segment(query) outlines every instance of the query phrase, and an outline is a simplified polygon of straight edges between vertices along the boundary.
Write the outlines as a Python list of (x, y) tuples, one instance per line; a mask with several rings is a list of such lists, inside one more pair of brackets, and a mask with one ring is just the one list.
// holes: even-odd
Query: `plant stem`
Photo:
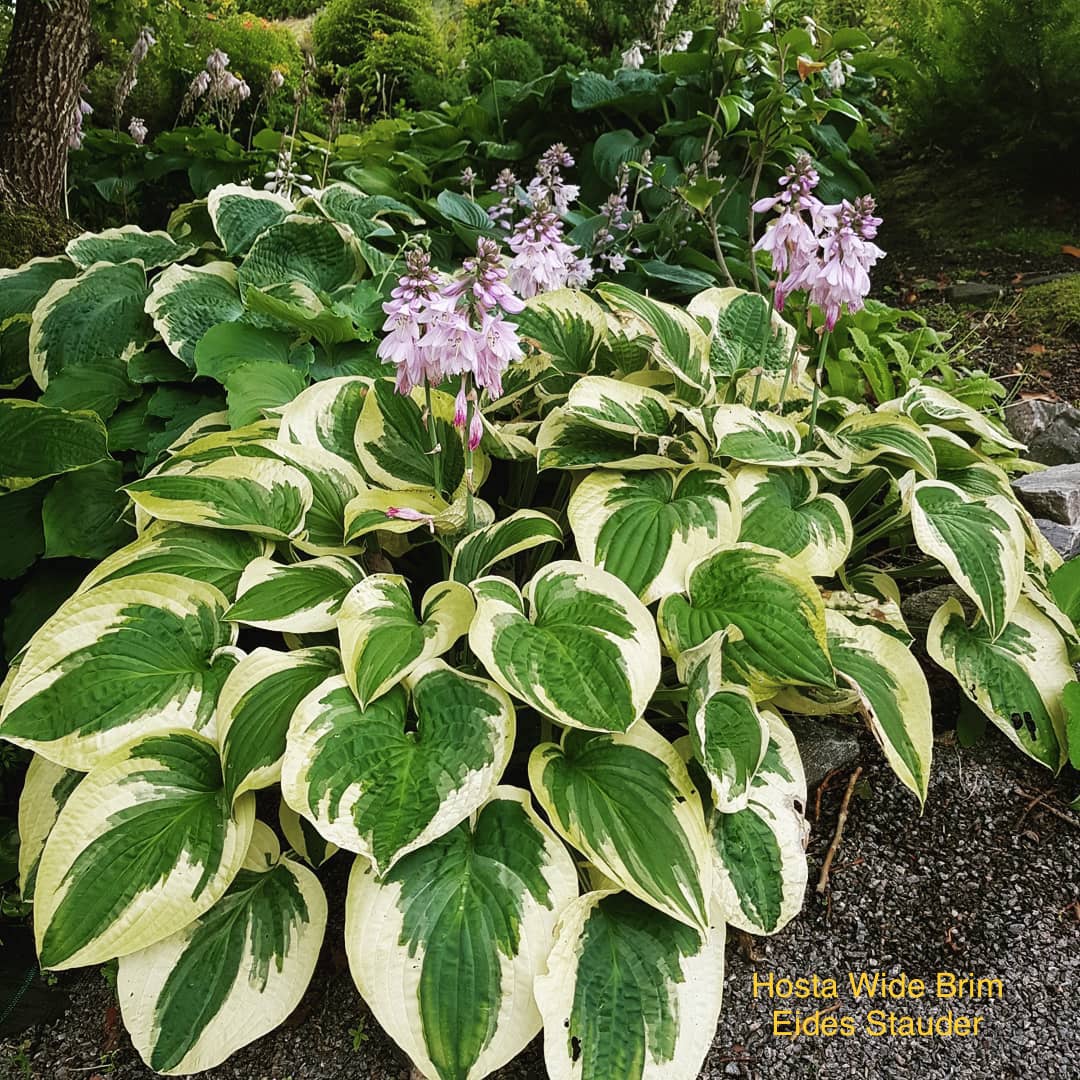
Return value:
[(827, 328), (822, 336), (817, 365), (814, 374), (814, 387), (809, 424), (808, 438), (812, 445), (816, 430), (817, 414), (820, 394), (821, 378), (825, 355), (831, 333)]
[(794, 333), (781, 387), (778, 400), (778, 413), (782, 416), (784, 404), (792, 377), (792, 373), (796, 358), (800, 333), (800, 325), (797, 320), (794, 327)]
[(426, 423), (429, 437), (430, 449), (433, 459), (433, 465), (436, 490), (440, 495), (444, 495), (443, 486), (441, 448), (438, 441), (436, 424), (432, 406), (431, 386), (429, 381), (426, 377), (424, 384), (425, 389)]
[(467, 405), (465, 426), (462, 431), (462, 441), (465, 454), (466, 470), (466, 501), (467, 531), (470, 535), (475, 529), (474, 484), (473, 474), (474, 454), (469, 445), (469, 432), (474, 409), (478, 409), (478, 402), (468, 400)]

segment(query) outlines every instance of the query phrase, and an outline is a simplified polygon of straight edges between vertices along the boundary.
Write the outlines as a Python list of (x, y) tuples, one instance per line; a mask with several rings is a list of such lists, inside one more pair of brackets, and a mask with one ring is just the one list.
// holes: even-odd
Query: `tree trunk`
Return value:
[(90, 35), (90, 0), (17, 0), (12, 31), (0, 80), (0, 199), (56, 213), (61, 203), (69, 138), (88, 62)]

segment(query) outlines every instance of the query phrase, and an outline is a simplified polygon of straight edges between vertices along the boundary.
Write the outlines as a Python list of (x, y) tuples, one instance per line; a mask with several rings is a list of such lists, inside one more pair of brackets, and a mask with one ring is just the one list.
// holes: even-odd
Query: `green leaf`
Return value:
[(282, 441), (321, 447), (359, 467), (360, 462), (356, 449), (355, 435), (365, 397), (371, 385), (371, 379), (353, 376), (345, 376), (325, 380), (308, 387), (280, 410), (281, 425), (278, 438)]
[(263, 289), (276, 285), (305, 286), (316, 294), (327, 294), (360, 278), (365, 267), (350, 230), (322, 218), (297, 215), (270, 227), (256, 238), (237, 272), (242, 295), (252, 288)]
[(281, 761), (285, 751), (287, 731), (294, 711), (302, 700), (327, 679), (341, 672), (340, 657), (334, 648), (297, 649), (286, 653), (260, 647), (238, 662), (229, 673), (222, 686), (216, 709), (216, 718), (226, 792), (232, 801), (247, 791), (271, 786), (280, 780)]
[(317, 878), (308, 868), (280, 855), (279, 842), (268, 827), (256, 821), (254, 836), (243, 866), (215, 906), (181, 930), (150, 947), (121, 958), (117, 978), (117, 994), (126, 1028), (147, 1067), (166, 1075), (185, 1075), (218, 1066), (235, 1051), (282, 1024), (300, 1003), (317, 965), (327, 919), (327, 901)]
[(523, 551), (549, 543), (561, 543), (563, 538), (562, 529), (556, 521), (547, 515), (535, 510), (519, 510), (502, 520), (474, 531), (457, 544), (454, 550), (450, 573), (451, 580), (470, 584), (500, 562), (506, 560)]
[(25, 904), (33, 901), (40, 859), (46, 842), (62, 809), (83, 777), (83, 773), (60, 766), (39, 755), (34, 755), (26, 772), (19, 801), (18, 830), (20, 843), (18, 859), (20, 896)]
[(80, 271), (65, 255), (46, 258), (35, 258), (15, 269), (0, 269), (0, 328), (7, 326), (10, 321), (22, 316), (28, 321), (38, 302), (57, 281), (73, 278)]
[(377, 574), (368, 577), (348, 594), (336, 618), (341, 641), (342, 659), (347, 680), (361, 707), (365, 708), (427, 661), (448, 651), (461, 636), (467, 633), (475, 611), (475, 603), (468, 587), (454, 581), (443, 582), (428, 588), (421, 601), (419, 617), (415, 614), (410, 590), (404, 578), (389, 574)]
[(67, 256), (83, 270), (97, 263), (119, 264), (130, 260), (138, 261), (147, 270), (175, 263), (192, 255), (196, 249), (193, 245), (178, 243), (167, 231), (146, 232), (136, 225), (126, 225), (119, 228), (107, 229), (99, 233), (87, 232), (69, 242), (66, 248)]
[(146, 310), (169, 350), (191, 368), (195, 367), (197, 346), (208, 331), (220, 324), (234, 322), (244, 317), (245, 309), (240, 297), (235, 266), (227, 262), (212, 262), (202, 266), (192, 267), (175, 265), (168, 268), (156, 278), (146, 303)]
[(447, 189), (440, 192), (435, 202), (438, 209), (451, 223), (461, 225), (471, 234), (492, 235), (495, 231), (493, 225), (485, 210), (475, 201), (465, 196)]
[(660, 677), (660, 653), (655, 624), (648, 610), (621, 581), (601, 569), (569, 560), (547, 564), (520, 593), (515, 585), (501, 577), (483, 577), (472, 584), (478, 607), (469, 634), (469, 645), (489, 674), (505, 689), (560, 724), (602, 731), (625, 731), (642, 716)]
[(933, 740), (930, 691), (921, 667), (907, 645), (884, 627), (867, 622), (857, 624), (837, 610), (829, 609), (826, 613), (829, 647), (834, 665), (842, 680), (858, 691), (862, 709), (893, 770), (904, 784), (924, 803), (929, 781)]
[(847, 507), (840, 498), (832, 494), (818, 494), (818, 475), (810, 469), (768, 469), (748, 466), (737, 471), (734, 482), (735, 495), (742, 501), (743, 515), (739, 540), (782, 551), (812, 575), (830, 578), (843, 566), (850, 552), (854, 537), (852, 522)]
[(802, 567), (780, 552), (750, 544), (741, 543), (701, 560), (689, 571), (687, 597), (675, 595), (662, 599), (657, 620), (665, 644), (676, 656), (703, 644), (714, 634), (733, 626), (738, 632), (723, 643), (724, 655), (733, 672), (753, 689), (774, 690), (786, 685), (805, 685), (832, 689), (836, 685), (826, 643), (824, 606), (818, 589)]
[(588, 474), (574, 492), (568, 506), (568, 519), (582, 558), (618, 576), (645, 604), (684, 589), (688, 566), (716, 548), (731, 545), (739, 535), (740, 509), (731, 489), (731, 477), (719, 467), (698, 464), (675, 473), (667, 470), (624, 473), (600, 470)]
[(526, 791), (499, 786), (471, 821), (463, 821), (441, 838), (402, 858), (381, 882), (362, 858), (355, 861), (347, 897), (345, 938), (352, 976), (375, 1017), (426, 1076), (446, 1080), (486, 1076), (515, 1056), (541, 1029), (541, 1018), (533, 998), (533, 980), (543, 972), (556, 920), (577, 893), (577, 872), (564, 847), (533, 811)]
[(0, 720), (0, 736), (74, 769), (88, 770), (135, 735), (182, 727), (200, 730), (210, 725), (222, 674), (213, 662), (217, 649), (235, 642), (231, 629), (221, 619), (228, 601), (212, 586), (166, 574), (144, 574), (107, 582), (72, 597), (35, 633), (7, 695)]
[(572, 903), (561, 918), (546, 972), (536, 980), (536, 997), (544, 1019), (546, 1073), (553, 1080), (654, 1080), (697, 1077), (709, 1050), (719, 1016), (723, 989), (725, 929), (722, 920), (710, 925), (705, 935), (649, 907), (624, 892), (591, 892)]
[(987, 622), (992, 638), (1004, 629), (1019, 598), (1024, 576), (1024, 529), (1014, 504), (1004, 496), (992, 496), (975, 501), (954, 486), (938, 481), (922, 481), (914, 485), (911, 497), (911, 519), (916, 543), (923, 552), (942, 563), (955, 581), (973, 601)]
[(152, 335), (152, 326), (144, 310), (148, 293), (145, 271), (140, 263), (129, 261), (118, 265), (96, 264), (77, 278), (58, 280), (35, 307), (29, 339), (31, 372), (43, 391), (52, 377), (67, 368), (100, 367), (118, 359), (124, 363), (147, 344)]
[(84, 468), (108, 458), (106, 428), (97, 414), (83, 411), (71, 412), (19, 399), (2, 399), (0, 403), (0, 484), (15, 490), (29, 487), (43, 479)]
[(43, 501), (47, 493), (48, 485), (41, 484), (30, 488), (0, 493), (0, 531), (7, 540), (0, 549), (0, 579), (11, 580), (23, 574), (44, 551), (44, 536), (41, 516)]
[(129, 504), (128, 498), (120, 489), (123, 479), (123, 467), (119, 461), (106, 460), (60, 477), (50, 490), (43, 503), (42, 512), (46, 557), (52, 558), (70, 556), (89, 559), (103, 559), (133, 537), (133, 528), (122, 519)]
[(1063, 693), (1063, 703), (1066, 719), (1066, 740), (1069, 761), (1074, 769), (1080, 769), (1080, 684), (1071, 681), (1065, 687)]
[(966, 696), (1023, 752), (1056, 772), (1067, 756), (1063, 688), (1076, 679), (1068, 660), (1066, 644), (1055, 624), (1024, 596), (1020, 598), (1007, 625), (994, 637), (984, 620), (968, 627), (961, 604), (955, 599), (947, 601), (934, 615), (928, 631), (927, 649), (932, 659), (953, 674)]
[(162, 521), (152, 523), (136, 539), (98, 564), (85, 579), (80, 590), (108, 581), (146, 573), (165, 573), (214, 586), (229, 599), (235, 597), (239, 580), (245, 568), (253, 561), (269, 553), (271, 542), (240, 532), (225, 532)]
[(328, 556), (285, 566), (268, 558), (256, 559), (247, 566), (239, 581), (237, 600), (224, 615), (227, 620), (285, 633), (303, 634), (318, 633), (334, 629), (344, 600), (350, 589), (364, 578), (363, 571), (349, 558)]
[(1080, 560), (1071, 560), (1066, 562), (1051, 574), (1048, 582), (1050, 594), (1058, 606), (1075, 624), (1080, 625)]
[(249, 186), (226, 184), (213, 189), (207, 198), (207, 209), (215, 230), (229, 256), (245, 254), (259, 236), (272, 226), (280, 224), (293, 209), (291, 202), (283, 196), (276, 193), (256, 190)]
[(290, 402), (306, 387), (307, 380), (303, 371), (299, 368), (272, 360), (259, 360), (239, 366), (224, 379), (228, 392), (227, 396), (229, 421), (232, 426), (241, 427), (274, 412), (277, 408)]
[(143, 949), (175, 933), (209, 910), (222, 897), (244, 860), (254, 825), (254, 797), (249, 795), (231, 807), (225, 796), (216, 744), (191, 731), (167, 730), (132, 742), (106, 758), (82, 780), (61, 811), (40, 859), (35, 894), (34, 930), (42, 968), (63, 969), (96, 964)]
[(668, 742), (642, 719), (627, 733), (595, 733), (566, 729), (560, 745), (543, 742), (532, 751), (529, 763), (530, 785), (556, 831), (591, 860), (604, 875), (646, 903), (688, 925), (704, 930), (709, 925), (710, 864), (701, 801), (681, 759)]
[[(490, 796), (508, 761), (514, 737), (514, 709), (506, 695), (493, 683), (456, 672), (437, 659), (414, 670), (408, 690), (401, 683), (361, 710), (343, 675), (326, 681), (303, 700), (293, 715), (282, 770), (282, 792), (290, 806), (313, 823), (325, 838), (372, 861), (379, 874), (385, 874), (400, 858), (445, 834), (477, 809)], [(409, 724), (410, 700), (415, 723)]]

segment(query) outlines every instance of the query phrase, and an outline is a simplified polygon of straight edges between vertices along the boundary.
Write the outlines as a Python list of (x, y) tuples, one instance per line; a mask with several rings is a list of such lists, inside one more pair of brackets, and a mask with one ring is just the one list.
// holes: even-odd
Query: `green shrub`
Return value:
[(901, 47), (920, 67), (923, 78), (910, 80), (903, 108), (912, 133), (981, 155), (1041, 157), (1080, 155), (1080, 137), (1075, 120), (1080, 108), (1080, 7), (1072, 0), (894, 0), (887, 6)]
[(496, 37), (478, 47), (474, 52), (469, 68), (469, 88), (477, 91), (488, 83), (490, 77), (526, 82), (539, 78), (544, 73), (544, 65), (538, 53), (529, 42), (517, 37)]
[(465, 6), (466, 25), (473, 36), (484, 43), (502, 38), (520, 39), (527, 43), (538, 56), (544, 69), (549, 70), (564, 64), (581, 65), (588, 57), (589, 39), (581, 33), (580, 22), (583, 5), (571, 0), (473, 0)]
[(348, 80), (351, 108), (387, 107), (399, 98), (416, 104), (411, 82), (418, 73), (436, 74), (443, 65), (444, 55), (436, 34), (434, 19), (429, 5), (412, 0), (331, 0), (315, 21), (312, 31), (317, 63), (340, 69)]
[(303, 18), (317, 12), (323, 5), (321, 0), (252, 0), (250, 6), (255, 13), (269, 19)]

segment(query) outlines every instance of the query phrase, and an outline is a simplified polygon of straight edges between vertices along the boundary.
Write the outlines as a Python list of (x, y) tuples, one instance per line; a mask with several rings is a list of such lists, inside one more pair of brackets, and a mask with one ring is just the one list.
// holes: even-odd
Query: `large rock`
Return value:
[(1033, 517), (1064, 525), (1080, 526), (1080, 463), (1056, 465), (1043, 471), (1020, 476), (1012, 482), (1012, 486), (1018, 497)]
[(819, 717), (789, 716), (788, 721), (797, 742), (805, 773), (808, 790), (812, 790), (832, 771), (853, 766), (859, 759), (861, 751), (859, 741), (853, 730)]
[(949, 582), (903, 598), (901, 605), (901, 613), (908, 628), (920, 638), (924, 637), (933, 617), (941, 606), (950, 599), (958, 599), (969, 618), (974, 614), (975, 608), (959, 586)]
[(1043, 519), (1035, 519), (1036, 524), (1045, 538), (1058, 553), (1067, 561), (1080, 555), (1080, 526), (1065, 525)]
[(1029, 459), (1049, 466), (1080, 462), (1080, 410), (1062, 402), (1055, 402), (1038, 399), (1027, 399), (1009, 406), (1005, 411), (1005, 423), (1014, 437), (1027, 444)]

